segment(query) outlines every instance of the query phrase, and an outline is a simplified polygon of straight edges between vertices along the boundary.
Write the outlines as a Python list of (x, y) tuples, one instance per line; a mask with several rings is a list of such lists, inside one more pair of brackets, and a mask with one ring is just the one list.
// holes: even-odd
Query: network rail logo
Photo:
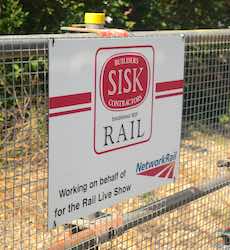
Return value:
[(169, 153), (164, 155), (163, 154), (161, 158), (153, 160), (154, 161), (146, 161), (145, 163), (141, 162), (138, 162), (136, 166), (136, 173), (137, 175), (148, 176), (163, 178), (167, 178), (172, 179), (174, 176), (175, 169), (176, 163), (177, 152), (173, 152), (175, 153)]

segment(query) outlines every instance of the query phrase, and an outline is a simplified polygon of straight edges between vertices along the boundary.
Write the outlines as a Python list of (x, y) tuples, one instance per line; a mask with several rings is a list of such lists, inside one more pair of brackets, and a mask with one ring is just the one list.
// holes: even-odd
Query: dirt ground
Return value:
[[(27, 133), (25, 124), (24, 129), (14, 138), (15, 144), (4, 147), (0, 152), (0, 195), (0, 249), (14, 250), (41, 249), (48, 249), (56, 243), (62, 241), (67, 236), (63, 227), (48, 231), (46, 226), (47, 222), (47, 152), (45, 148), (45, 136), (40, 133), (34, 124), (30, 124), (27, 129), (34, 128), (35, 133)], [(213, 193), (165, 214), (142, 225), (135, 227), (114, 240), (99, 246), (99, 249), (128, 249), (132, 250), (153, 249), (213, 249), (217, 241), (216, 234), (217, 230), (230, 226), (230, 187), (225, 187)], [(165, 186), (139, 197), (122, 202), (104, 211), (111, 213), (113, 217), (120, 216), (149, 203), (182, 190), (189, 187), (205, 183), (222, 175), (228, 175), (227, 169), (222, 171), (217, 166), (217, 161), (226, 158), (230, 152), (230, 140), (214, 133), (205, 133), (193, 131), (190, 136), (182, 140), (179, 178), (175, 183)]]

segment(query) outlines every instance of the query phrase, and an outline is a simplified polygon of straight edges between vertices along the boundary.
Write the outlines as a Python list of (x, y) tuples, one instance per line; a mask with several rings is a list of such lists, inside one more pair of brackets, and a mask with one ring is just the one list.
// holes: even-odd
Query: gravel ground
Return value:
[[(23, 134), (23, 143), (21, 134), (15, 139), (16, 143), (2, 150), (1, 155), (8, 155), (7, 161), (0, 160), (0, 249), (24, 250), (31, 249), (48, 249), (56, 243), (62, 240), (67, 242), (68, 237), (72, 238), (62, 226), (54, 230), (48, 231), (46, 226), (47, 216), (47, 171), (46, 150), (38, 150), (44, 147), (38, 143), (44, 143), (37, 133), (29, 137)], [(130, 230), (114, 240), (100, 246), (99, 249), (140, 249), (214, 249), (214, 245), (218, 240), (215, 234), (216, 231), (230, 225), (230, 188), (226, 187), (173, 211), (165, 214), (142, 225)], [(153, 201), (195, 185), (217, 178), (218, 176), (228, 174), (227, 171), (221, 173), (216, 162), (230, 155), (230, 138), (224, 138), (218, 134), (204, 133), (193, 131), (190, 136), (182, 140), (181, 151), (181, 159), (179, 177), (175, 183), (165, 186), (139, 197), (125, 201), (105, 210), (115, 216), (121, 215), (147, 204)]]

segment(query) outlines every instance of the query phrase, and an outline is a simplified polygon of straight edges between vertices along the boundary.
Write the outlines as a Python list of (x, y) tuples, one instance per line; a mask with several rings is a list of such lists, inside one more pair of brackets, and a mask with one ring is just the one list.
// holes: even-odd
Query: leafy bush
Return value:
[(28, 12), (24, 12), (22, 4), (18, 1), (20, 0), (0, 0), (0, 17), (1, 15), (0, 22), (0, 34), (12, 34), (19, 31), (25, 23), (26, 21), (26, 17), (28, 14)]
[[(46, 72), (48, 71), (48, 65), (46, 60), (42, 57), (34, 57), (32, 56), (22, 63), (21, 59), (15, 60), (9, 59), (0, 64), (0, 111), (1, 109), (0, 118), (0, 131), (3, 131), (0, 135), (0, 150), (4, 143), (4, 139), (8, 140), (15, 135), (15, 129), (19, 128), (32, 120), (34, 115), (36, 119), (40, 116), (36, 112), (41, 112), (45, 114), (46, 110), (46, 94), (48, 85), (45, 84), (47, 76)], [(39, 126), (44, 128), (45, 124), (45, 115), (41, 126), (40, 121), (37, 121)]]
[(99, 1), (93, 0), (81, 0), (77, 1), (71, 0), (40, 0), (35, 2), (27, 0), (2, 0), (1, 13), (3, 17), (0, 24), (1, 32), (6, 34), (13, 33), (41, 33), (60, 32), (60, 26), (75, 23), (79, 23), (83, 22), (84, 11), (102, 11), (113, 18), (113, 22), (110, 26), (123, 28), (131, 30), (149, 30), (172, 29), (189, 29), (226, 27), (230, 26), (230, 5), (229, 1), (225, 0), (181, 1), (177, 0), (144, 0), (140, 1), (132, 0), (103, 0)]

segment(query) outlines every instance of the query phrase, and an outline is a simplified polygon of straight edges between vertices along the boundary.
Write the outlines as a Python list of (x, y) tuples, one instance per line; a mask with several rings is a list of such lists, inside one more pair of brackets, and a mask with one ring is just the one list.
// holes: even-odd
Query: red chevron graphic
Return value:
[(157, 176), (160, 177), (166, 177), (169, 172), (170, 172), (171, 168), (171, 163), (170, 166), (163, 171)]
[(175, 166), (175, 162), (173, 162), (159, 166), (158, 167), (149, 169), (144, 171), (140, 173), (138, 173), (138, 175), (151, 176), (157, 176), (163, 178), (173, 178), (174, 170)]
[(168, 178), (173, 178), (174, 176), (174, 166), (173, 168), (172, 166), (171, 171), (168, 176)]

